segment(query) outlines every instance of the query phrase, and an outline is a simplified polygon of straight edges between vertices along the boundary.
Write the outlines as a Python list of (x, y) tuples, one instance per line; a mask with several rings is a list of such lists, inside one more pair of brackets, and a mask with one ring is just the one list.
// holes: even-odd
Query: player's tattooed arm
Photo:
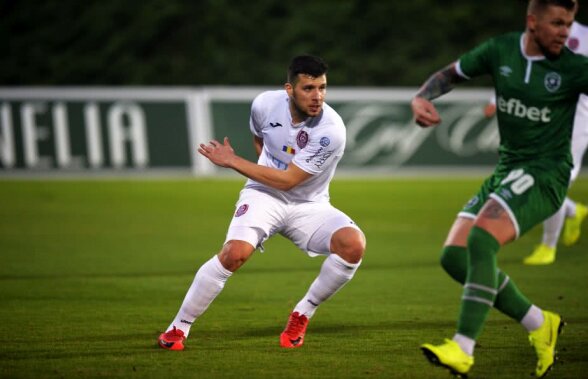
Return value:
[(454, 62), (434, 74), (423, 84), (415, 96), (430, 100), (431, 100), (451, 91), (455, 86), (455, 85), (466, 80), (457, 73)]

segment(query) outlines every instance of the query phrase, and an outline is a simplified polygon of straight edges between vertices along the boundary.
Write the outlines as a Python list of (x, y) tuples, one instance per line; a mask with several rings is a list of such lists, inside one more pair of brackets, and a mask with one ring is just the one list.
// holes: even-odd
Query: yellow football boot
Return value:
[(529, 340), (535, 351), (538, 359), (535, 372), (536, 377), (541, 378), (545, 376), (552, 367), (556, 360), (556, 353), (555, 348), (558, 336), (561, 332), (565, 324), (559, 315), (546, 311), (542, 311), (544, 318), (543, 324), (537, 329), (529, 333)]
[(445, 343), (440, 345), (435, 346), (431, 344), (424, 344), (420, 347), (427, 359), (432, 363), (438, 366), (444, 367), (450, 370), (452, 374), (458, 377), (467, 378), (467, 374), (474, 362), (474, 358), (464, 352), (458, 344), (454, 340), (445, 339)]
[(581, 224), (588, 214), (588, 207), (582, 204), (578, 203), (576, 205), (576, 213), (574, 217), (566, 218), (564, 225), (564, 229), (561, 237), (561, 241), (564, 246), (570, 246), (576, 243), (580, 237), (581, 231)]
[(542, 244), (538, 245), (532, 253), (523, 260), (523, 263), (527, 265), (547, 265), (552, 263), (555, 261), (556, 251), (556, 247), (550, 247), (542, 243)]

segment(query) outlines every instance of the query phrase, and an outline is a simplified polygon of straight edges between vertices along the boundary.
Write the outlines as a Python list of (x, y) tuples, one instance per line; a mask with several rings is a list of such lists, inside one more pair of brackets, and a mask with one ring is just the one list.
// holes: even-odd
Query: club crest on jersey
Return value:
[(558, 90), (560, 88), (561, 84), (561, 77), (558, 73), (554, 72), (550, 72), (546, 74), (544, 81), (545, 88), (550, 92), (554, 92)]
[(295, 150), (293, 147), (285, 145), (283, 145), (282, 150), (282, 151), (287, 153), (290, 154), (295, 154), (296, 151)]
[(308, 137), (308, 133), (303, 130), (301, 130), (298, 134), (296, 138), (296, 141), (299, 148), (302, 149), (307, 145), (309, 136)]
[(246, 213), (249, 207), (248, 204), (244, 204), (240, 206), (235, 213), (235, 217), (239, 217)]
[(320, 140), (320, 145), (324, 147), (327, 147), (330, 143), (330, 139), (327, 137), (322, 137)]

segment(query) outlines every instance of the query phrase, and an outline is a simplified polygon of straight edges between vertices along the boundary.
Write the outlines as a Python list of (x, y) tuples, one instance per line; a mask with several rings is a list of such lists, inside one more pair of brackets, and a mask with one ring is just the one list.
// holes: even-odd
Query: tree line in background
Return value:
[(419, 0), (403, 1), (381, 0), (301, 0), (294, 1), (256, 0), (243, 2), (235, 0), (85, 0), (52, 0), (40, 1), (0, 0), (0, 36), (4, 47), (0, 65), (0, 86), (34, 85), (181, 85), (276, 85), (284, 82), (286, 66), (292, 56), (307, 53), (321, 55), (330, 64), (329, 84), (339, 86), (417, 86), (433, 72), (454, 60), (461, 54), (489, 37), (506, 32), (524, 29), (526, 0), (473, 1), (469, 0)]

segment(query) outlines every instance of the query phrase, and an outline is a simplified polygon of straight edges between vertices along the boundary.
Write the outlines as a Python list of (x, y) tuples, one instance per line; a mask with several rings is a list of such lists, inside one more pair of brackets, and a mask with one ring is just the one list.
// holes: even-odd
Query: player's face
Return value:
[(538, 14), (532, 14), (528, 16), (528, 28), (532, 42), (542, 54), (549, 57), (558, 56), (561, 52), (569, 35), (570, 29), (575, 17), (575, 12), (569, 11), (561, 6), (547, 6), (544, 11)]
[(319, 115), (322, 110), (327, 87), (326, 75), (315, 77), (299, 73), (297, 81), (293, 84), (287, 83), (285, 87), (290, 98), (290, 106), (293, 122), (297, 123), (302, 121), (308, 117), (314, 117)]

